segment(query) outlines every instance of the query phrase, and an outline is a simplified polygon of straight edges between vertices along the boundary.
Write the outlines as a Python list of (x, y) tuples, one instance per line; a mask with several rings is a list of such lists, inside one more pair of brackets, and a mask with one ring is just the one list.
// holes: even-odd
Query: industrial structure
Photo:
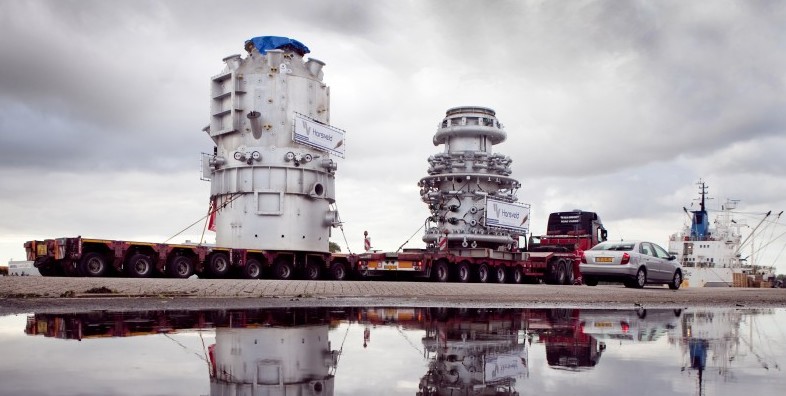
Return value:
[(577, 269), (582, 251), (605, 239), (606, 233), (597, 214), (578, 210), (551, 214), (546, 234), (521, 247), (520, 238), (529, 233), (530, 206), (518, 203), (516, 193), (522, 184), (510, 175), (512, 159), (493, 150), (508, 137), (494, 110), (474, 105), (448, 109), (433, 138), (433, 144), (445, 150), (428, 158), (428, 174), (419, 181), (421, 199), (430, 207), (424, 239), (427, 248), (388, 252), (371, 252), (368, 234), (365, 239), (366, 253), (352, 254), (330, 253), (329, 242), (332, 228), (341, 224), (336, 207), (335, 175), (338, 167), (334, 157), (345, 157), (346, 139), (344, 131), (330, 125), (330, 89), (324, 82), (323, 62), (304, 56), (311, 51), (300, 41), (284, 37), (262, 36), (245, 41), (246, 56), (232, 55), (224, 58), (224, 69), (210, 79), (210, 123), (204, 129), (215, 145), (212, 153), (202, 155), (202, 178), (211, 182), (210, 207), (206, 227), (216, 232), (216, 244), (173, 244), (76, 237), (26, 241), (27, 257), (43, 276), (99, 276), (122, 275), (133, 277), (227, 277), (291, 279), (297, 277), (313, 280), (325, 278), (340, 280), (393, 274), (445, 281), (513, 282), (538, 281), (565, 285), (581, 279)]

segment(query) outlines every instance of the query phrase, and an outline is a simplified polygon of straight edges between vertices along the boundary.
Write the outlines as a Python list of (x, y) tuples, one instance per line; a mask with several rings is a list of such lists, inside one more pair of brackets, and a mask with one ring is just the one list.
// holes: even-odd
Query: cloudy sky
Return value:
[[(407, 247), (422, 247), (419, 229), (428, 213), (415, 183), (426, 174), (428, 156), (443, 150), (430, 140), (448, 107), (478, 105), (494, 108), (509, 137), (494, 150), (513, 158), (513, 175), (523, 183), (518, 200), (532, 204), (532, 232), (543, 233), (548, 212), (578, 208), (599, 212), (612, 238), (641, 238), (667, 245), (668, 235), (680, 229), (686, 218), (681, 209), (695, 198), (700, 177), (708, 183), (712, 210), (729, 198), (738, 199), (749, 225), (755, 225), (761, 212), (786, 210), (786, 40), (786, 3), (775, 1), (449, 1), (224, 1), (23, 1), (5, 0), (0, 5), (0, 261), (24, 258), (23, 241), (74, 235), (163, 242), (202, 217), (207, 212), (209, 183), (200, 181), (200, 152), (212, 152), (212, 142), (201, 130), (209, 121), (209, 78), (222, 70), (224, 56), (243, 52), (243, 41), (259, 35), (291, 36), (309, 46), (312, 56), (325, 62), (325, 82), (331, 86), (331, 122), (347, 132), (347, 159), (340, 160), (336, 183), (338, 204), (350, 250), (361, 251), (363, 230), (369, 230), (375, 248), (394, 251), (414, 234)], [(202, 222), (172, 240), (201, 239)], [(774, 264), (785, 238), (780, 241), (764, 264)], [(766, 235), (781, 235), (784, 220)], [(347, 248), (340, 230), (331, 239)], [(786, 263), (781, 254), (780, 272), (786, 272)]]

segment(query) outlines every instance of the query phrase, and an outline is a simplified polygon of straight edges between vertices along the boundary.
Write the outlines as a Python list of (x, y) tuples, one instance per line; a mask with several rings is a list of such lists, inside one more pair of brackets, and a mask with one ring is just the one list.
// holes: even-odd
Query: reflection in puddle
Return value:
[[(125, 363), (151, 379), (162, 375), (160, 365), (184, 368), (193, 363), (189, 389), (164, 381), (149, 392), (143, 387), (130, 387), (120, 379), (107, 383), (98, 372), (79, 370), (77, 383), (59, 394), (90, 394), (91, 381), (120, 394), (302, 395), (364, 394), (449, 395), (516, 395), (520, 393), (615, 394), (650, 389), (652, 394), (737, 394), (743, 391), (779, 395), (786, 383), (778, 361), (784, 355), (786, 310), (674, 309), (602, 310), (588, 309), (293, 308), (214, 311), (92, 312), (69, 314), (34, 314), (26, 317), (25, 334), (45, 336), (26, 340), (66, 339), (84, 341), (66, 349), (82, 351), (67, 358), (74, 367), (90, 364), (92, 348), (100, 349), (108, 365), (122, 371)], [(0, 360), (0, 372), (13, 372), (15, 377), (30, 373), (25, 386), (0, 381), (0, 394), (47, 393), (46, 381), (33, 381), (42, 378), (57, 378), (59, 364), (41, 357), (60, 353), (64, 343), (25, 342), (25, 354), (11, 348), (12, 359)], [(127, 363), (121, 351), (125, 345), (95, 341), (129, 340), (148, 359), (160, 353), (165, 364)], [(16, 317), (0, 317), (0, 345), (18, 345), (21, 341), (5, 330)], [(186, 353), (173, 353), (172, 344)], [(148, 343), (157, 346), (148, 352)]]

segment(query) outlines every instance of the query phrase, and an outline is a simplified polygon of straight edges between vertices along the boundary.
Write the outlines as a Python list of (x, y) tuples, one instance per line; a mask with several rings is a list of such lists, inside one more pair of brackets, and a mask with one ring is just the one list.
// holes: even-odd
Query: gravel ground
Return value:
[(786, 289), (720, 288), (686, 288), (676, 291), (663, 287), (649, 287), (642, 289), (628, 289), (618, 285), (576, 286), (435, 283), (427, 282), (355, 281), (308, 281), (248, 280), (85, 278), (0, 277), (0, 314), (97, 310), (193, 309), (251, 308), (295, 306), (406, 306), (553, 307), (569, 306), (574, 307), (623, 308), (634, 306), (665, 307), (786, 307)]

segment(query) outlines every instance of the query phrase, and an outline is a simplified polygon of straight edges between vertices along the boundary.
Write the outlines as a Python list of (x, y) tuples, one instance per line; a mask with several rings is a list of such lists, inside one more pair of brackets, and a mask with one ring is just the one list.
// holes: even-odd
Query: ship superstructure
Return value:
[[(771, 271), (756, 269), (748, 263), (743, 262), (741, 250), (744, 243), (741, 228), (750, 226), (736, 220), (733, 215), (739, 201), (735, 200), (726, 200), (711, 226), (706, 204), (708, 188), (703, 181), (699, 181), (699, 210), (684, 210), (690, 217), (690, 224), (686, 224), (681, 232), (671, 234), (669, 241), (669, 250), (683, 266), (684, 279), (687, 286), (702, 287), (719, 286), (723, 287), (740, 286), (747, 286), (747, 275), (764, 276)], [(740, 280), (735, 282), (735, 273)]]

